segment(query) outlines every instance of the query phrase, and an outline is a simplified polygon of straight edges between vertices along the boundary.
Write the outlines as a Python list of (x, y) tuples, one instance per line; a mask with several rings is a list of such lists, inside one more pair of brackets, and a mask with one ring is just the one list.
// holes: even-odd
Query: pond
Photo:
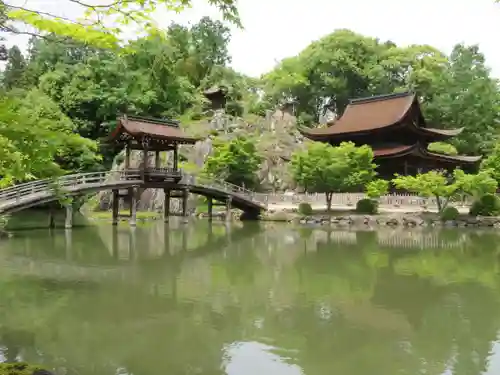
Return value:
[(107, 224), (71, 230), (18, 231), (15, 237), (0, 242), (0, 361), (28, 361), (63, 374), (123, 374), (146, 375), (220, 374), (237, 375), (341, 375), (394, 374), (495, 375), (500, 373), (500, 259), (500, 232), (489, 231), (440, 230), (357, 232), (295, 227), (275, 224), (250, 224), (195, 221), (186, 226), (174, 221), (170, 224), (152, 223), (132, 229), (125, 225), (115, 228)]

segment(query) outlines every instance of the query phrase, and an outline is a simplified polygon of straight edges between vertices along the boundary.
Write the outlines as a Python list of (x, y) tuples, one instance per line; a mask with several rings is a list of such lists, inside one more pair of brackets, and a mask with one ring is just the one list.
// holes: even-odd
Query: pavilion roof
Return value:
[[(313, 139), (328, 138), (328, 136), (355, 135), (365, 133), (399, 124), (404, 120), (411, 109), (415, 106), (417, 111), (421, 115), (419, 101), (414, 93), (407, 92), (359, 99), (351, 99), (343, 114), (338, 120), (331, 122), (327, 128), (321, 128), (302, 130), (303, 134)], [(423, 116), (420, 116), (424, 126), (413, 123), (411, 124), (415, 131), (423, 135), (440, 137), (438, 138), (457, 136), (463, 129), (443, 130), (426, 127)]]
[(199, 139), (189, 136), (183, 132), (179, 125), (178, 121), (142, 117), (130, 116), (125, 115), (118, 118), (118, 125), (108, 137), (109, 141), (118, 140), (122, 134), (126, 134), (136, 139), (148, 137), (154, 140), (170, 141), (179, 143), (190, 144), (196, 143)]

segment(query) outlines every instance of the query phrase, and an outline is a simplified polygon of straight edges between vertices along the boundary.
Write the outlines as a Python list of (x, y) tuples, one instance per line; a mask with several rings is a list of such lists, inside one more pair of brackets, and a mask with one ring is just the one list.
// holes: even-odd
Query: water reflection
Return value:
[(192, 225), (161, 224), (135, 228), (103, 226), (71, 231), (38, 231), (25, 233), (2, 244), (0, 255), (0, 342), (2, 359), (12, 361), (22, 359), (42, 364), (68, 374), (233, 374), (294, 374), (439, 374), (466, 375), (493, 374), (500, 366), (497, 338), (500, 317), (499, 237), (496, 232), (426, 231), (354, 232), (280, 226), (226, 225), (199, 221)]

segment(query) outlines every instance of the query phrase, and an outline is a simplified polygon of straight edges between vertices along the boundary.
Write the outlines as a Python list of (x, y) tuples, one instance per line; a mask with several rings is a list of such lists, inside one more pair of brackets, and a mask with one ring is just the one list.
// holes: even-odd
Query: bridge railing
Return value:
[(213, 188), (235, 195), (239, 195), (241, 197), (259, 204), (264, 204), (265, 202), (261, 195), (255, 192), (234, 184), (221, 180), (217, 181), (206, 177), (197, 175), (184, 173), (183, 176), (182, 182), (188, 184), (196, 184), (204, 186), (209, 188)]
[(48, 194), (59, 188), (66, 189), (83, 185), (97, 185), (109, 181), (116, 181), (136, 179), (140, 179), (140, 172), (137, 170), (128, 170), (124, 171), (93, 172), (83, 173), (62, 176), (56, 179), (48, 179), (40, 180), (19, 184), (8, 188), (0, 189), (0, 202), (5, 202), (15, 200), (19, 200), (32, 195), (47, 193)]

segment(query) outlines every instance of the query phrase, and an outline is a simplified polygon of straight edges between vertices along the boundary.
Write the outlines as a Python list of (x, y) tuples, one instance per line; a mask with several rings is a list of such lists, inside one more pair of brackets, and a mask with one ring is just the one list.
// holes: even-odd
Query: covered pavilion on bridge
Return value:
[[(188, 190), (177, 193), (181, 195), (173, 195), (172, 187), (180, 182), (183, 176), (179, 164), (179, 145), (193, 145), (201, 139), (185, 134), (180, 127), (180, 121), (124, 115), (118, 118), (116, 127), (106, 139), (105, 143), (123, 147), (125, 151), (124, 170), (129, 171), (138, 170), (142, 187), (163, 188), (165, 195), (165, 219), (168, 219), (170, 203), (171, 198), (182, 198), (183, 214), (186, 215), (187, 208)], [(130, 225), (136, 225), (136, 209), (138, 197), (140, 193), (139, 189), (131, 187), (125, 191), (113, 190), (113, 224), (117, 225), (119, 214), (119, 199), (123, 198), (129, 201), (130, 213)], [(137, 168), (131, 168), (131, 154), (133, 150), (142, 151), (141, 160)], [(168, 153), (165, 159), (166, 166), (162, 166), (162, 152)], [(150, 158), (154, 152), (154, 166), (150, 166)]]
[[(192, 145), (199, 141), (199, 138), (189, 136), (183, 132), (178, 121), (124, 115), (118, 118), (116, 127), (108, 137), (106, 143), (117, 145), (125, 148), (125, 169), (129, 171), (131, 164), (131, 151), (134, 150), (142, 151), (142, 160), (138, 168), (144, 181), (162, 181), (166, 179), (178, 182), (182, 177), (179, 167), (179, 145)], [(161, 153), (166, 151), (168, 167), (161, 167)], [(149, 159), (152, 152), (155, 156), (154, 167), (150, 167), (150, 161)]]
[(463, 129), (441, 129), (429, 127), (423, 115), (418, 98), (413, 92), (407, 92), (357, 99), (351, 99), (342, 116), (338, 119), (329, 123), (327, 128), (305, 129), (301, 131), (304, 136), (312, 140), (328, 143), (335, 146), (346, 141), (353, 141), (357, 146), (368, 145), (374, 150), (374, 161), (378, 167), (379, 175), (384, 178), (392, 178), (394, 174), (411, 175), (437, 169), (452, 170), (458, 167), (468, 170), (475, 169), (480, 161), (481, 156), (449, 155), (439, 154), (428, 150), (428, 145), (433, 142), (445, 141), (460, 134)]

